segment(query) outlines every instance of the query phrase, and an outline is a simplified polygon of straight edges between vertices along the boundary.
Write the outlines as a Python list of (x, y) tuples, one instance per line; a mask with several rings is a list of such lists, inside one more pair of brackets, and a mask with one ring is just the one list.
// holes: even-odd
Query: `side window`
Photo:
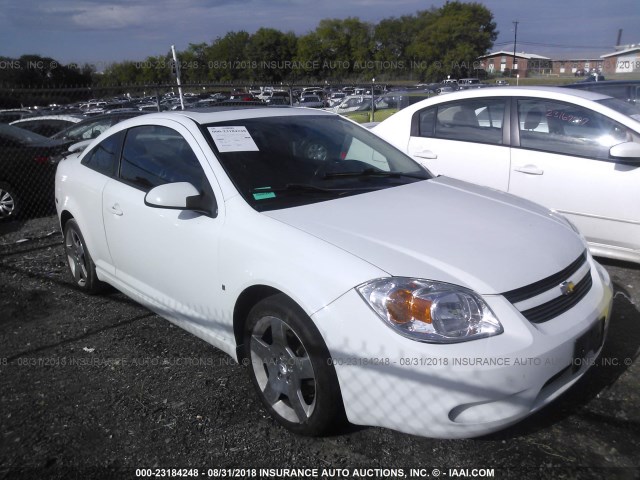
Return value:
[(435, 122), (435, 136), (439, 138), (462, 141), (499, 145), (503, 143), (502, 126), (505, 108), (505, 99), (499, 99), (485, 98), (449, 103), (438, 106)]
[(128, 130), (124, 144), (120, 169), (120, 178), (135, 187), (147, 191), (156, 186), (167, 183), (180, 182), (189, 182), (201, 191), (204, 187), (205, 174), (196, 156), (187, 142), (178, 132), (167, 127), (150, 125), (132, 128)]
[(609, 160), (609, 149), (617, 144), (633, 139), (627, 128), (596, 112), (574, 105), (542, 99), (520, 99), (518, 103), (518, 120), (520, 135), (520, 147), (525, 148), (539, 150), (566, 155), (587, 157), (605, 160)]
[(419, 136), (499, 145), (503, 143), (502, 127), (505, 108), (505, 100), (488, 98), (448, 103), (426, 109), (419, 113), (418, 124)]
[(91, 169), (108, 176), (113, 176), (117, 165), (124, 132), (119, 132), (102, 141), (91, 150), (83, 159), (81, 163)]
[(434, 130), (436, 114), (437, 108), (429, 108), (424, 110), (419, 113), (419, 136), (426, 137), (434, 137)]

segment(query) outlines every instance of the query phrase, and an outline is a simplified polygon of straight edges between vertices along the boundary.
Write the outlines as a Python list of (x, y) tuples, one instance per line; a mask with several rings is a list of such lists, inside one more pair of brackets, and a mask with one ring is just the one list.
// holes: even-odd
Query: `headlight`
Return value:
[(374, 280), (358, 286), (357, 291), (384, 322), (398, 333), (413, 340), (432, 343), (455, 343), (501, 334), (503, 330), (502, 326), (486, 303), (475, 292), (455, 285), (427, 280), (398, 277), (391, 277)]

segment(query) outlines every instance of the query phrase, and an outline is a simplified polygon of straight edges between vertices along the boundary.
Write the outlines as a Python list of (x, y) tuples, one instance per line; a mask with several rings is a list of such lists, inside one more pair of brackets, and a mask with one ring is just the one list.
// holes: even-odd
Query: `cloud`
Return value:
[(96, 0), (46, 0), (36, 3), (30, 0), (17, 3), (10, 0), (0, 0), (1, 14), (5, 21), (21, 28), (35, 28), (54, 31), (65, 30), (78, 30), (106, 31), (140, 27), (170, 27), (172, 22), (190, 16), (196, 17), (211, 15), (214, 10), (251, 1), (217, 0), (110, 0), (103, 2)]
[(99, 5), (91, 8), (74, 12), (70, 15), (70, 19), (73, 24), (80, 28), (94, 28), (100, 30), (107, 29), (109, 30), (140, 26), (144, 24), (146, 18), (148, 18), (148, 8), (137, 6), (105, 5)]

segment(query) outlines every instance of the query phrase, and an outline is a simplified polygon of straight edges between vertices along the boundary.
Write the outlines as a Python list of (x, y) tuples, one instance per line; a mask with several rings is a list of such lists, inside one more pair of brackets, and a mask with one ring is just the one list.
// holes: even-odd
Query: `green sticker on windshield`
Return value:
[(270, 198), (275, 198), (276, 194), (273, 192), (259, 192), (257, 193), (253, 193), (253, 198), (256, 200), (262, 200)]

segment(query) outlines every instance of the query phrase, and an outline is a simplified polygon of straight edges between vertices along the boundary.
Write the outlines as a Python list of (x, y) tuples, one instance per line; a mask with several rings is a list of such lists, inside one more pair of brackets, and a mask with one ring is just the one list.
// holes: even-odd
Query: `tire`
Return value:
[(249, 359), (249, 375), (263, 405), (278, 422), (295, 433), (312, 436), (319, 436), (329, 433), (344, 423), (345, 415), (337, 377), (328, 351), (316, 327), (302, 309), (285, 295), (279, 294), (262, 300), (249, 312), (244, 331), (245, 359)]
[(16, 218), (20, 211), (21, 203), (15, 192), (14, 188), (10, 185), (0, 181), (0, 221), (8, 221)]
[(95, 269), (95, 265), (89, 253), (84, 239), (76, 221), (73, 219), (69, 219), (64, 226), (64, 242), (65, 252), (70, 273), (74, 283), (77, 287), (89, 294), (95, 294), (103, 291), (106, 285), (98, 279)]

